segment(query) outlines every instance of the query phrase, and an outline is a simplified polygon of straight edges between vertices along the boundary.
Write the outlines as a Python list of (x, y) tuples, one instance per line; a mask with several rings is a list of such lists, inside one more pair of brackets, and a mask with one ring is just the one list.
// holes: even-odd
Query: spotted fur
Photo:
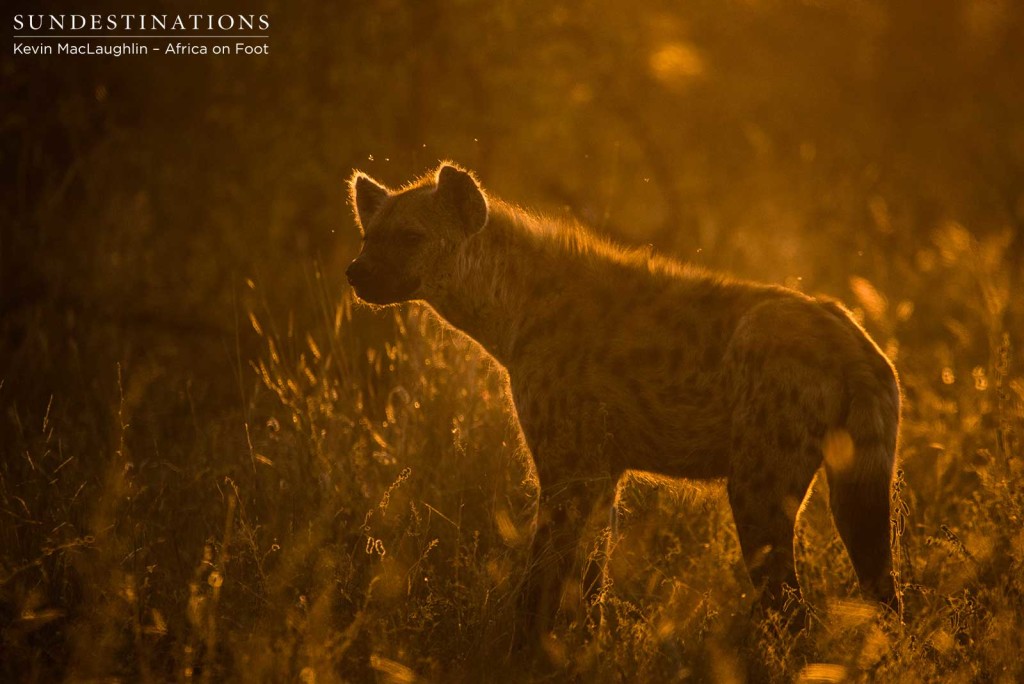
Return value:
[(893, 366), (842, 306), (779, 287), (734, 280), (638, 250), (622, 249), (576, 226), (534, 214), (486, 195), (471, 174), (445, 163), (436, 172), (393, 192), (358, 172), (351, 181), (353, 203), (365, 246), (347, 271), (358, 296), (378, 306), (414, 300), (425, 302), (448, 324), (469, 336), (507, 370), (511, 396), (540, 484), (538, 520), (520, 603), (523, 632), (535, 635), (551, 628), (567, 580), (582, 560), (580, 537), (593, 508), (610, 505), (617, 483), (627, 469), (696, 480), (725, 479), (745, 562), (765, 606), (782, 607), (788, 587), (798, 588), (793, 559), (793, 525), (815, 472), (825, 463), (834, 518), (865, 592), (883, 602), (894, 600), (890, 544), (890, 490), (899, 421), (900, 391)]

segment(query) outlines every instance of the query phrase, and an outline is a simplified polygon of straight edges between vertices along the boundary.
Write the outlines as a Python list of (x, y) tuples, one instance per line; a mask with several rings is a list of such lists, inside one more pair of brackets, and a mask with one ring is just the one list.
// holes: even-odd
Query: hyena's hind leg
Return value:
[[(830, 505), (837, 529), (850, 557), (863, 593), (895, 609), (896, 592), (892, 572), (890, 525), (890, 475), (880, 468), (873, 472), (849, 472), (854, 469), (837, 468), (827, 456), (826, 470), (829, 486)], [(840, 433), (832, 438), (833, 444), (827, 451), (830, 456), (833, 449), (848, 449), (852, 453), (855, 448), (848, 435)]]
[[(776, 320), (774, 308), (764, 305), (737, 329), (726, 356), (733, 391), (730, 466), (727, 488), (745, 563), (756, 588), (762, 588), (761, 605), (768, 608), (785, 609), (788, 596), (787, 588), (799, 591), (794, 562), (793, 541), (796, 518), (823, 457), (821, 447), (826, 430), (838, 412), (841, 383), (821, 371), (825, 361), (811, 339), (798, 329), (789, 336)], [(788, 312), (798, 325), (802, 320)]]
[(733, 438), (732, 468), (727, 487), (744, 561), (754, 587), (762, 591), (761, 606), (784, 612), (790, 591), (799, 592), (794, 560), (794, 533), (796, 518), (822, 458), (810, 440), (795, 449), (784, 448), (786, 433), (775, 430), (761, 431), (745, 430)]
[(893, 608), (897, 609), (896, 592), (892, 568), (891, 531), (891, 484), (896, 447), (899, 415), (899, 391), (890, 370), (887, 379), (883, 373), (872, 394), (867, 394), (863, 390), (851, 400), (847, 428), (828, 432), (825, 442), (825, 463), (830, 493), (830, 505), (837, 528), (853, 564), (862, 590), (867, 595)]

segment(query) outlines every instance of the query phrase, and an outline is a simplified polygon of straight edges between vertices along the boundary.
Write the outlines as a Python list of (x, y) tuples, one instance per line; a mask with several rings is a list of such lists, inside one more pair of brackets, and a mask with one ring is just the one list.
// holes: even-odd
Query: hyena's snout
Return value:
[(374, 303), (386, 303), (380, 292), (380, 279), (378, 269), (363, 255), (361, 255), (351, 262), (345, 271), (347, 279), (357, 297), (364, 301)]
[(346, 268), (346, 276), (356, 295), (365, 302), (382, 305), (397, 303), (410, 300), (419, 287), (420, 283), (419, 278), (403, 274), (387, 261), (371, 261), (364, 255), (360, 255)]
[(365, 286), (372, 278), (373, 274), (373, 270), (370, 264), (364, 258), (360, 257), (352, 261), (347, 268), (345, 272), (350, 285), (358, 290), (361, 286)]

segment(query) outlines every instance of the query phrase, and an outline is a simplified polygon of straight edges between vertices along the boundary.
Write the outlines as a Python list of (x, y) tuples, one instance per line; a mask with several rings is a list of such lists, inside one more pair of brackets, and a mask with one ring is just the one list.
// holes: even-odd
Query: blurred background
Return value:
[[(94, 1), (87, 11), (268, 13), (270, 56), (26, 57), (4, 52), (0, 203), (0, 678), (220, 679), (255, 672), (266, 680), (445, 681), (484, 672), (508, 631), (504, 598), (514, 582), (532, 512), (528, 470), (494, 365), (418, 311), (371, 313), (352, 305), (341, 272), (359, 248), (344, 181), (357, 168), (395, 187), (449, 158), (475, 171), (489, 193), (553, 215), (576, 217), (601, 234), (709, 267), (846, 301), (896, 363), (904, 383), (902, 561), (920, 611), (911, 638), (852, 620), (858, 639), (834, 631), (819, 637), (814, 658), (871, 674), (1014, 672), (1007, 648), (1020, 643), (1021, 586), (1009, 581), (1024, 556), (1019, 492), (1024, 245), (1024, 6), (1007, 0), (643, 2), (483, 2), (468, 0), (204, 3), (201, 9), (152, 0), (141, 7)], [(620, 599), (635, 612), (634, 635), (600, 652), (551, 652), (555, 663), (608, 677), (732, 676), (724, 616), (747, 611), (729, 512), (713, 494), (700, 504), (637, 485), (633, 535), (623, 543)], [(823, 532), (808, 533), (811, 596), (850, 594), (853, 576), (825, 516)], [(778, 676), (800, 669), (775, 643)], [(62, 13), (71, 8), (45, 0), (21, 11)]]

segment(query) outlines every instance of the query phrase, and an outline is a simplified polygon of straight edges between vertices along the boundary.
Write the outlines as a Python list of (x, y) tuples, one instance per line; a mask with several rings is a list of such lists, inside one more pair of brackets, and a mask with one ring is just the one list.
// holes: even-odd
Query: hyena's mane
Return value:
[(653, 245), (634, 247), (625, 246), (608, 237), (598, 233), (572, 216), (554, 216), (530, 210), (496, 198), (488, 198), (490, 216), (486, 230), (513, 233), (521, 239), (527, 239), (540, 251), (554, 255), (563, 255), (586, 262), (599, 269), (608, 268), (647, 272), (656, 278), (709, 280), (722, 281), (727, 278), (697, 266), (655, 253)]

